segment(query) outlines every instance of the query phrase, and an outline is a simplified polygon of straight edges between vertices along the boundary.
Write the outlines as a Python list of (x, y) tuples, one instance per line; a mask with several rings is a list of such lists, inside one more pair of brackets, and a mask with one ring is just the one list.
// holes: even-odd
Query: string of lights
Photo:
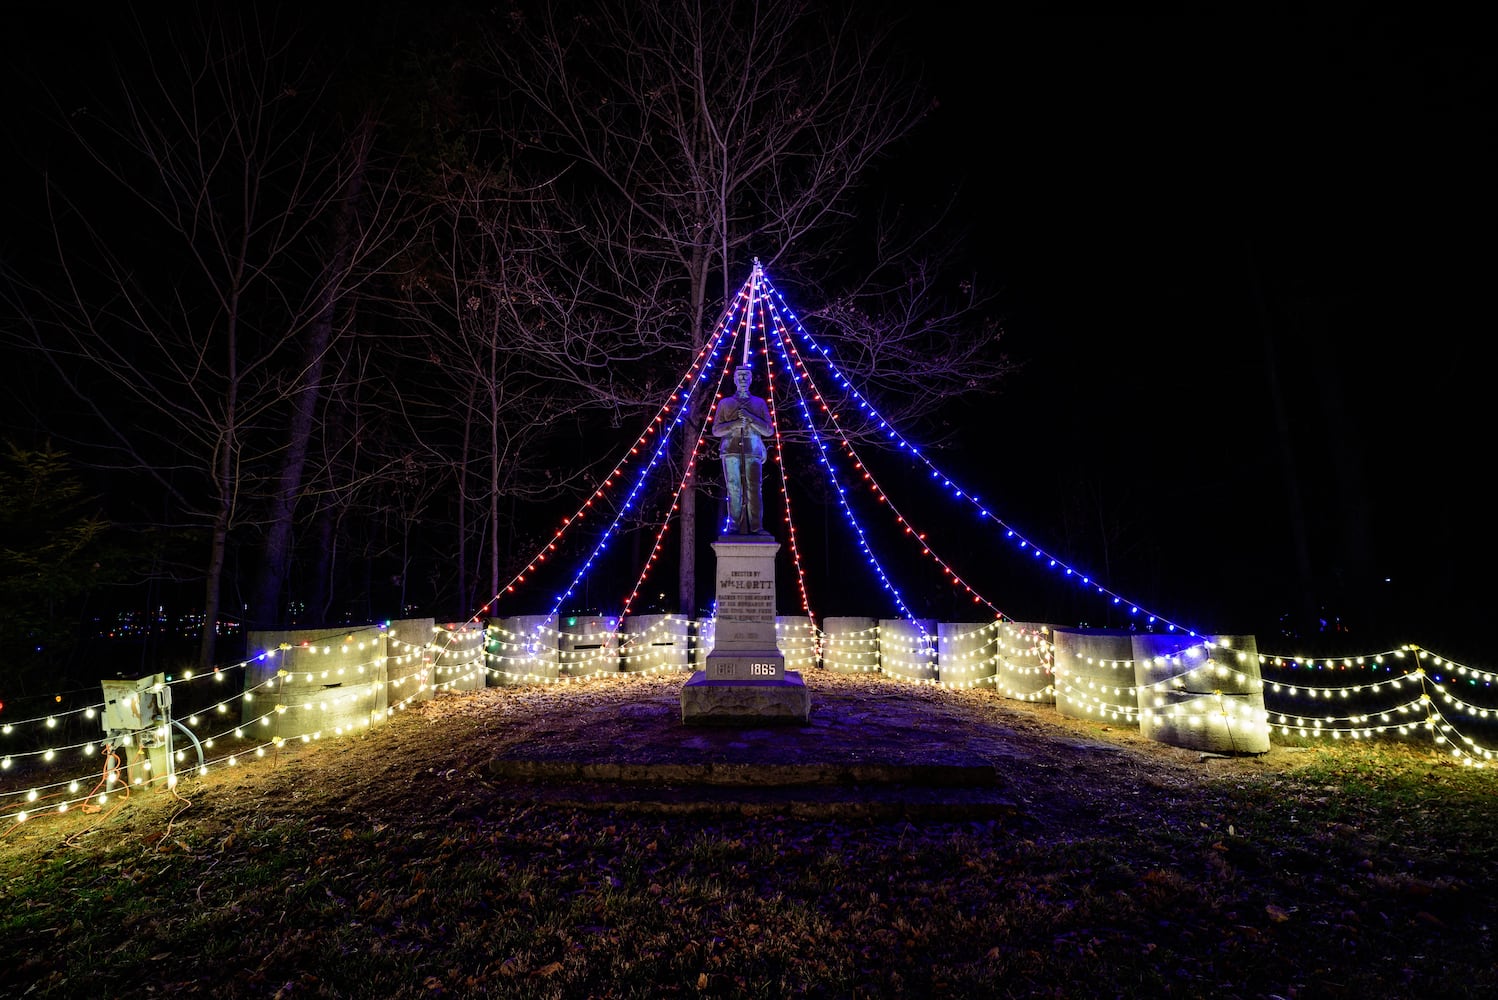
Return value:
[[(661, 407), (594, 490), (497, 594), (463, 624), (435, 627), (421, 642), (339, 633), (263, 651), (240, 662), (164, 679), (163, 685), (196, 695), (200, 681), (222, 684), (231, 672), (278, 659), (285, 665), (267, 679), (193, 711), (180, 720), (203, 752), (231, 740), (250, 745), (219, 756), (205, 753), (194, 770), (201, 775), (296, 740), (315, 743), (325, 735), (314, 721), (308, 731), (283, 738), (278, 718), (332, 719), (326, 731), (337, 737), (362, 729), (439, 692), (459, 693), (484, 687), (490, 677), (561, 683), (681, 669), (703, 648), (688, 619), (666, 615), (643, 631), (624, 628), (663, 542), (706, 437), (700, 432), (636, 583), (596, 645), (567, 647), (577, 636), (550, 624), (614, 537), (687, 414), (698, 387), (717, 375), (719, 392), (742, 333), (746, 360), (757, 342), (768, 372), (774, 450), (804, 619), (778, 631), (792, 661), (814, 666), (838, 656), (843, 667), (957, 689), (999, 683), (1003, 670), (1039, 678), (1024, 691), (1002, 685), (1004, 696), (1053, 697), (1097, 718), (1141, 722), (1157, 714), (1192, 720), (1210, 714), (1243, 726), (1265, 725), (1284, 736), (1368, 739), (1384, 733), (1426, 734), (1463, 764), (1486, 767), (1496, 752), (1476, 729), (1498, 719), (1498, 709), (1477, 699), (1491, 692), (1497, 673), (1449, 660), (1416, 645), (1352, 656), (1314, 657), (1235, 653), (1236, 666), (1221, 645), (1205, 639), (1147, 662), (1121, 658), (1091, 665), (1129, 674), (1114, 684), (1056, 668), (1045, 638), (1020, 629), (941, 558), (897, 508), (854, 448), (830, 396), (816, 383), (808, 356), (821, 359), (845, 397), (937, 483), (1038, 561), (1121, 605), (1125, 598), (1038, 546), (953, 480), (902, 434), (843, 375), (758, 266)], [(865, 558), (903, 617), (895, 623), (836, 633), (816, 628), (788, 493), (785, 444), (777, 406), (777, 371), (786, 379), (837, 500)], [(21, 823), (42, 811), (62, 813), (79, 806), (102, 807), (118, 789), (170, 779), (152, 774), (141, 743), (125, 734), (78, 740), (69, 731), (102, 718), (103, 702), (28, 717), (1, 725), (0, 772), (52, 771), (75, 762), (98, 772), (44, 781), (0, 795), (0, 822)], [(914, 616), (875, 553), (827, 451), (831, 435), (877, 501), (889, 507), (896, 524), (959, 587), (998, 618), (939, 647), (929, 623)], [(650, 451), (610, 524), (547, 615), (527, 633), (513, 632), (483, 617), (554, 556), (569, 530), (602, 504), (641, 451)], [(513, 662), (536, 654), (544, 641), (556, 655), (556, 677), (508, 668)], [(1201, 639), (1195, 630), (1127, 601), (1145, 625)], [(1224, 696), (1232, 686), (1271, 700), (1262, 709)], [(178, 747), (173, 762), (187, 763), (187, 750)], [(339, 689), (345, 679), (360, 687)]]
[[(1270, 706), (1266, 724), (1283, 736), (1370, 739), (1386, 733), (1409, 735), (1423, 732), (1465, 766), (1486, 767), (1493, 760), (1496, 749), (1461, 729), (1457, 722), (1486, 721), (1498, 716), (1498, 709), (1466, 700), (1418, 666), (1408, 672), (1363, 683), (1316, 685), (1270, 681), (1263, 684), (1266, 695), (1335, 702), (1362, 694), (1413, 691), (1415, 695), (1371, 711), (1313, 714), (1287, 703)], [(46, 813), (63, 813), (84, 803), (102, 807), (118, 789), (124, 768), (116, 763), (101, 780), (103, 785), (85, 793), (88, 778), (75, 776), (38, 784), (5, 795), (0, 810), (0, 822), (16, 824)], [(1056, 678), (1056, 695), (1095, 718), (1113, 721), (1139, 721), (1139, 689), (1124, 684), (1108, 687), (1077, 685), (1059, 671)], [(98, 760), (118, 751), (139, 752), (127, 735), (112, 745), (101, 739), (82, 744), (61, 744), (37, 752), (0, 757), (0, 769), (8, 771), (33, 759), (42, 764), (75, 752), (78, 760)], [(297, 711), (328, 711), (329, 702), (280, 700), (264, 712), (201, 738), (205, 750), (224, 738), (254, 739), (252, 730), (270, 727), (278, 716)], [(204, 718), (227, 712), (238, 698), (251, 703), (256, 693), (296, 678), (320, 680), (322, 671), (281, 670), (258, 687), (233, 695), (182, 721), (196, 729)], [(192, 771), (201, 775), (218, 766), (238, 766), (246, 755), (259, 758), (288, 741), (278, 734), (235, 752), (207, 758)], [(1468, 667), (1414, 646), (1395, 651), (1436, 662), (1458, 677), (1490, 683), (1491, 672)], [(974, 686), (972, 678), (934, 679), (889, 672), (891, 679), (957, 688)], [(837, 641), (877, 644), (878, 626), (828, 638), (829, 649)], [(297, 651), (309, 656), (327, 655), (330, 648), (307, 646), (265, 651), (262, 658)], [(1365, 657), (1363, 663), (1336, 664), (1337, 671), (1379, 669), (1384, 655)], [(393, 704), (382, 714), (391, 716), (430, 692), (423, 689)], [(592, 670), (586, 677), (634, 676), (615, 669)], [(315, 731), (291, 738), (307, 744), (324, 739), (324, 733)], [(908, 655), (922, 648), (917, 644), (892, 647), (895, 655)], [(141, 775), (128, 779), (138, 787), (162, 779)], [(99, 716), (102, 704), (80, 710), (86, 719)], [(464, 672), (467, 679), (493, 671), (480, 667)], [(1037, 645), (1016, 648), (1015, 655), (1033, 655)], [(1106, 664), (1120, 670), (1134, 665), (1122, 660)], [(334, 728), (335, 737), (355, 730), (351, 726)], [(1189, 660), (1189, 651), (1184, 650), (1169, 660)], [(1221, 696), (1214, 692), (1197, 695), (1202, 701)], [(25, 721), (45, 729), (46, 718)], [(175, 751), (177, 762), (186, 762), (184, 749)], [(182, 682), (215, 676), (209, 672)], [(1191, 671), (1206, 668), (1207, 662), (1191, 666)], [(649, 671), (681, 669), (663, 665)], [(1172, 674), (1169, 681), (1180, 681), (1182, 674)]]
[[(802, 608), (810, 619), (815, 620), (807, 588), (806, 574), (801, 555), (788, 486), (789, 479), (785, 464), (785, 443), (781, 430), (775, 391), (774, 373), (768, 364), (770, 355), (767, 342), (761, 353), (767, 360), (767, 377), (770, 390), (767, 394), (768, 405), (774, 430), (774, 448), (775, 464), (779, 471), (779, 484), (784, 510), (784, 521)], [(763, 332), (766, 321), (762, 319), (758, 325)], [(760, 308), (764, 309), (764, 300), (760, 298)], [(816, 644), (820, 652), (820, 641)]]
[(907, 606), (900, 592), (871, 549), (862, 526), (847, 500), (846, 491), (828, 457), (824, 438), (817, 429), (805, 394), (802, 390), (800, 380), (796, 377), (783, 341), (777, 338), (776, 345), (780, 352), (781, 362), (790, 379), (806, 426), (816, 447), (818, 460), (825, 470), (838, 502), (862, 552), (884, 590), (889, 594), (905, 620), (916, 622), (916, 617)]
[(928, 469), (930, 477), (951, 492), (953, 498), (965, 501), (977, 510), (980, 521), (991, 521), (1005, 531), (1005, 537), (1022, 550), (1029, 550), (1036, 559), (1045, 560), (1047, 569), (1060, 569), (1065, 577), (1072, 577), (1079, 583), (1112, 600), (1113, 605), (1127, 605), (1130, 616), (1142, 616), (1147, 626), (1162, 625), (1169, 631), (1182, 630), (1193, 636), (1199, 633), (1159, 613), (1150, 611), (1131, 601), (1037, 545), (1011, 525), (988, 509), (981, 499), (955, 482), (915, 445), (907, 439), (852, 385), (835, 365), (827, 348), (820, 345), (802, 325), (773, 282), (766, 278), (766, 289), (779, 303), (801, 340), (824, 361), (834, 380), (847, 391), (850, 398), (896, 446)]
[[(595, 560), (606, 550), (626, 512), (631, 509), (648, 481), (649, 475), (659, 462), (676, 429), (682, 422), (689, 408), (691, 396), (690, 392), (664, 433), (658, 438), (656, 446), (648, 461), (638, 472), (634, 485), (626, 497), (614, 519), (608, 526), (563, 593), (557, 596), (548, 614), (548, 619), (556, 617), (562, 604), (573, 595), (579, 583), (592, 567)], [(720, 326), (718, 333), (708, 345), (711, 349), (704, 371), (716, 357), (722, 338)], [(602, 486), (595, 494), (595, 498), (602, 496)], [(641, 441), (652, 432), (647, 428), (646, 435), (642, 435)], [(584, 506), (590, 505), (593, 501), (591, 497)]]
[(858, 455), (839, 421), (835, 410), (829, 407), (796, 348), (794, 340), (776, 314), (776, 329), (783, 356), (794, 357), (795, 369), (789, 372), (791, 378), (798, 381), (805, 378), (813, 397), (821, 406), (856, 471), (860, 473), (879, 502), (887, 506), (895, 520), (906, 536), (912, 538), (919, 544), (922, 554), (933, 560), (946, 576), (950, 577), (951, 585), (966, 592), (974, 602), (986, 605), (1000, 620), (1007, 617), (1001, 610), (956, 573), (948, 562), (934, 552), (927, 542), (925, 533), (917, 531), (900, 512), (893, 500), (876, 480)]

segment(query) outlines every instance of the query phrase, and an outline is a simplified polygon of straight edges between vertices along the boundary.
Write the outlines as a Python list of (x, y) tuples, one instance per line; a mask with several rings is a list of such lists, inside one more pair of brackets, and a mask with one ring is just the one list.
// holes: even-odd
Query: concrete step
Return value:
[(560, 761), (494, 760), (487, 767), (490, 791), (504, 801), (582, 810), (609, 810), (632, 815), (727, 815), (813, 819), (999, 820), (1023, 822), (1023, 813), (1002, 788), (997, 772), (991, 765), (890, 765), (859, 763), (752, 765), (724, 763), (670, 764), (586, 763)]

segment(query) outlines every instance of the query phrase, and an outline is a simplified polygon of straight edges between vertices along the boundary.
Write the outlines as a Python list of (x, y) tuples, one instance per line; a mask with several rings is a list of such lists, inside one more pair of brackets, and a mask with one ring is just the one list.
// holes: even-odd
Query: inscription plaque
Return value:
[(719, 620), (756, 621), (774, 621), (776, 597), (772, 562), (762, 571), (759, 567), (730, 569), (725, 573), (721, 567), (717, 583), (718, 615)]
[(779, 653), (763, 655), (736, 655), (720, 656), (710, 653), (705, 666), (706, 679), (710, 681), (721, 680), (741, 681), (746, 680), (779, 680), (785, 678), (784, 659)]

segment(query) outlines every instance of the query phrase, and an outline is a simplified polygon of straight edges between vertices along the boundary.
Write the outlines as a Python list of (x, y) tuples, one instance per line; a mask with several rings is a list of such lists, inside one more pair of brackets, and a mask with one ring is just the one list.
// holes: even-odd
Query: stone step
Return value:
[[(889, 782), (870, 784), (768, 784), (648, 783), (641, 781), (538, 780), (513, 777), (485, 783), (497, 799), (515, 803), (579, 811), (610, 811), (625, 815), (782, 817), (821, 820), (1002, 821), (1007, 826), (1030, 823), (1030, 819), (1018, 805), (999, 788), (988, 786), (927, 786)], [(504, 773), (528, 771), (523, 768), (499, 768)]]
[(540, 782), (602, 782), (712, 786), (763, 787), (905, 785), (928, 788), (991, 788), (1000, 785), (997, 769), (990, 763), (952, 764), (895, 764), (860, 762), (822, 762), (790, 764), (756, 764), (713, 762), (675, 763), (588, 762), (527, 759), (495, 759), (485, 768), (493, 778)]

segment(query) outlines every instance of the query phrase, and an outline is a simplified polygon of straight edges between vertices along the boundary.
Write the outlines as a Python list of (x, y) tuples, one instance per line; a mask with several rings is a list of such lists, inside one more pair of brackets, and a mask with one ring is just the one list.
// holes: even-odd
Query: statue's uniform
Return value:
[[(714, 420), (715, 436), (719, 427), (726, 430), (719, 436), (721, 457), (728, 494), (729, 518), (732, 531), (739, 534), (762, 534), (762, 471), (766, 450), (761, 437), (773, 431), (766, 401), (758, 397), (734, 395), (723, 399), (719, 404)], [(739, 422), (741, 411), (750, 418), (750, 429), (743, 429)]]

